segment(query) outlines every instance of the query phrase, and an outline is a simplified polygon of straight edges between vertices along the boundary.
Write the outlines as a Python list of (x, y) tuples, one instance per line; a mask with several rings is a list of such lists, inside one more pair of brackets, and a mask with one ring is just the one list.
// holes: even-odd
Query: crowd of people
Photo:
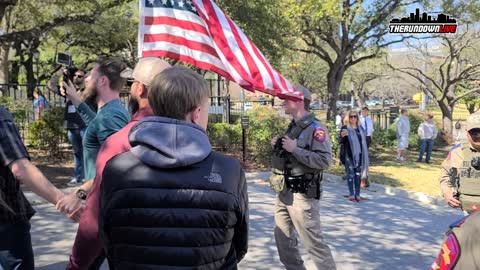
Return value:
[[(70, 184), (78, 186), (73, 193), (67, 194), (53, 186), (33, 164), (8, 111), (0, 106), (0, 266), (4, 266), (7, 258), (12, 269), (35, 269), (30, 233), (30, 218), (36, 213), (19, 187), (23, 184), (79, 224), (67, 269), (98, 269), (107, 260), (111, 269), (235, 269), (248, 250), (249, 213), (247, 185), (243, 168), (238, 160), (213, 151), (206, 133), (208, 120), (210, 92), (206, 80), (190, 69), (172, 67), (160, 58), (148, 57), (140, 59), (133, 70), (117, 59), (100, 59), (89, 72), (77, 70), (73, 81), (62, 82), (61, 89), (67, 99), (65, 117), (75, 160), (75, 175)], [(286, 269), (306, 269), (298, 248), (298, 236), (318, 269), (337, 269), (330, 249), (323, 239), (320, 223), (319, 201), (322, 196), (323, 173), (332, 163), (332, 143), (327, 129), (309, 110), (312, 97), (308, 89), (297, 85), (296, 90), (303, 94), (303, 100), (285, 100), (285, 111), (292, 119), (285, 133), (271, 140), (273, 173), (270, 182), (277, 195), (274, 214), (275, 225), (274, 234), (279, 257)], [(375, 126), (366, 107), (360, 111), (347, 110), (338, 126), (341, 160), (345, 170), (350, 202), (361, 202), (360, 189), (368, 185), (369, 151)], [(442, 180), (442, 192), (452, 207), (461, 207), (468, 213), (475, 211), (480, 192), (471, 194), (477, 187), (472, 179), (478, 176), (463, 173), (459, 178), (465, 185), (453, 192), (455, 187)], [(480, 115), (467, 120), (470, 147), (458, 147), (443, 166), (442, 179), (451, 175), (450, 170), (467, 159), (475, 160), (480, 138)], [(421, 145), (418, 162), (426, 152), (426, 163), (430, 162), (433, 141), (437, 133), (430, 114), (418, 129)], [(404, 161), (409, 140), (410, 126), (407, 110), (403, 110), (397, 122), (398, 162)], [(120, 91), (128, 81), (130, 88), (129, 112), (120, 102)], [(440, 258), (436, 264), (445, 263)]]

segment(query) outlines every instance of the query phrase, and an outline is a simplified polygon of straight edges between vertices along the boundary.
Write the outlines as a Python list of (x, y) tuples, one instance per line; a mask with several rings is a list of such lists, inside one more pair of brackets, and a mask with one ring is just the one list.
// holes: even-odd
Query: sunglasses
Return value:
[(350, 115), (349, 118), (358, 118), (358, 116), (356, 115)]
[(137, 81), (132, 79), (128, 79), (126, 84), (127, 84), (128, 87), (130, 87), (134, 84), (132, 83), (139, 82)]
[(85, 76), (83, 75), (79, 75), (75, 74), (74, 77), (78, 78), (82, 78)]
[(476, 128), (469, 130), (468, 132), (472, 138), (475, 142), (480, 142), (480, 129)]

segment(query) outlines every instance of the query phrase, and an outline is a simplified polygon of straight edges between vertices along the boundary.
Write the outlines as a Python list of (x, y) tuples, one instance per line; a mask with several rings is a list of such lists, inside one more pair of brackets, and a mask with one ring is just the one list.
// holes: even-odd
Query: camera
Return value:
[(64, 82), (68, 83), (68, 81), (74, 82), (73, 81), (74, 74), (76, 70), (76, 69), (72, 67), (72, 60), (71, 55), (70, 55), (66, 53), (58, 53), (57, 56), (56, 60), (57, 64), (62, 65), (64, 68), (62, 73), (63, 73), (61, 80), (57, 88), (57, 94), (66, 98), (64, 94), (63, 95), (61, 89), (62, 87), (62, 82)]
[(474, 169), (478, 171), (479, 169), (480, 171), (480, 157), (473, 157), (471, 161), (471, 165)]

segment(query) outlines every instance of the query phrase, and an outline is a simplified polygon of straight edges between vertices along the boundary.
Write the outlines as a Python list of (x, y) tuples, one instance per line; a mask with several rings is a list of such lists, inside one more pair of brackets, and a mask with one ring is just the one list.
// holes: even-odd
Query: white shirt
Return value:
[(408, 118), (408, 117), (402, 115), (398, 118), (397, 127), (397, 136), (400, 137), (408, 137), (410, 132), (410, 122)]
[(363, 116), (362, 114), (360, 117), (360, 124), (365, 131), (366, 132), (366, 136), (372, 136), (374, 131), (374, 127), (372, 119), (368, 116), (364, 117)]
[(422, 123), (421, 123), (418, 129), (418, 135), (420, 138), (421, 139), (435, 139), (437, 136), (437, 130), (434, 124), (432, 123), (424, 122)]
[(335, 123), (337, 130), (340, 130), (343, 124), (342, 123), (342, 117), (340, 115), (336, 115), (336, 119)]

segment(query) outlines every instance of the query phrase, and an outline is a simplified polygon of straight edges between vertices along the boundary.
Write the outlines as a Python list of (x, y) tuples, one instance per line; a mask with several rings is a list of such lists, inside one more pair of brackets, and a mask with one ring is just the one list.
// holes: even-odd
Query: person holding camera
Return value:
[(439, 181), (443, 197), (450, 207), (455, 208), (460, 208), (467, 214), (480, 209), (480, 113), (474, 113), (467, 118), (466, 125), (466, 136), (468, 139), (468, 143), (458, 144), (453, 147), (442, 165)]
[(273, 188), (278, 194), (275, 207), (275, 228), (274, 233), (277, 247), (281, 261), (287, 269), (305, 269), (304, 263), (300, 255), (295, 234), (295, 229), (318, 269), (337, 269), (330, 249), (323, 239), (321, 232), (319, 202), (322, 190), (321, 185), (324, 170), (330, 166), (332, 161), (331, 142), (327, 130), (324, 125), (317, 120), (313, 114), (308, 111), (311, 100), (311, 94), (309, 90), (301, 86), (295, 89), (303, 94), (304, 99), (299, 101), (285, 100), (285, 113), (292, 115), (293, 119), (289, 126), (285, 136), (280, 138), (274, 137), (271, 142), (274, 149), (272, 157), (272, 169), (274, 173), (270, 181)]
[[(64, 116), (69, 142), (71, 143), (74, 156), (74, 178), (67, 184), (70, 186), (75, 186), (83, 183), (84, 178), (83, 157), (83, 146), (82, 142), (86, 126), (80, 115), (79, 115), (75, 106), (70, 99), (67, 99)], [(78, 94), (81, 95), (84, 89), (84, 81), (87, 73), (81, 69), (75, 69), (73, 75), (72, 82)], [(89, 105), (92, 110), (96, 111), (96, 105), (90, 101), (86, 101), (87, 105)]]

